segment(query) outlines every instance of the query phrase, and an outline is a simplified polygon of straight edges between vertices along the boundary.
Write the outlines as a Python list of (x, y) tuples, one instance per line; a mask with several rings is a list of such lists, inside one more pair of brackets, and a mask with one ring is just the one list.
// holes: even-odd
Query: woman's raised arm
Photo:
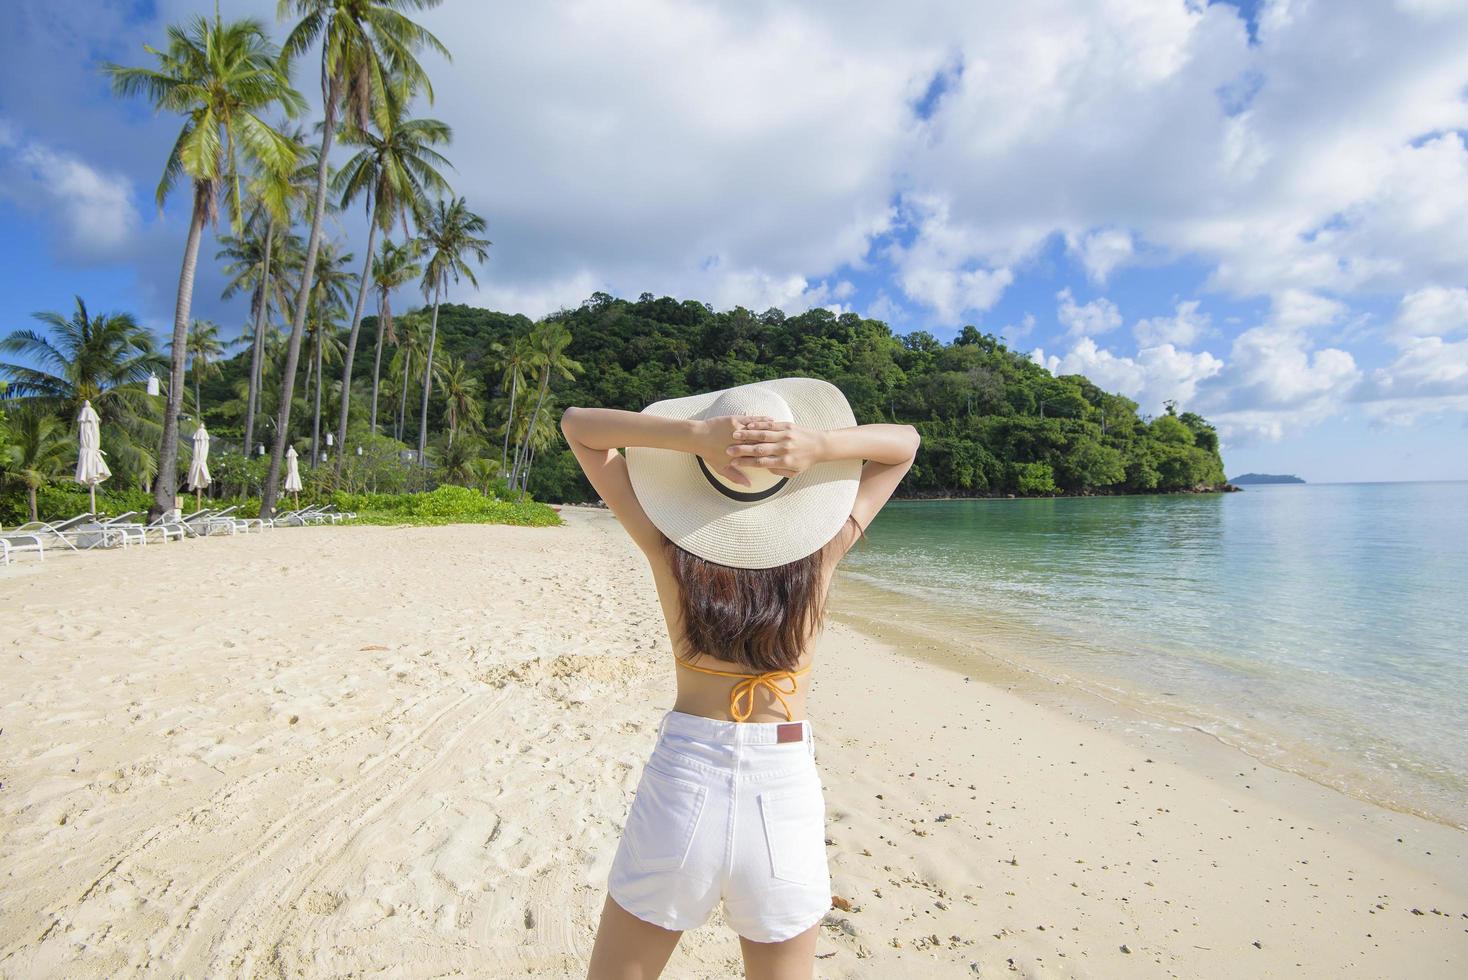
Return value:
[(681, 420), (616, 409), (570, 407), (561, 418), (561, 429), (589, 482), (642, 549), (649, 553), (661, 546), (662, 537), (637, 500), (620, 449), (631, 446), (667, 449), (702, 455), (708, 465), (733, 482), (748, 486), (750, 480), (729, 462), (726, 450), (743, 424), (740, 417), (727, 416), (701, 420)]
[(792, 476), (817, 463), (845, 459), (865, 459), (852, 516), (864, 530), (887, 501), (911, 466), (920, 443), (920, 435), (914, 427), (904, 424), (877, 423), (830, 430), (805, 429), (788, 422), (759, 419), (737, 431), (727, 454), (741, 465), (766, 468), (779, 475)]

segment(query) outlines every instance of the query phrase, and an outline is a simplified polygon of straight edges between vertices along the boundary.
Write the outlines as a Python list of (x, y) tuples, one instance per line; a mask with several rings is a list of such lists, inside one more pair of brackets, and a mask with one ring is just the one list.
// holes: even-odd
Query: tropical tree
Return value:
[(530, 333), (529, 342), (533, 364), (539, 376), (539, 387), (535, 407), (511, 473), (510, 486), (524, 488), (528, 483), (528, 457), (533, 448), (541, 411), (552, 377), (570, 380), (583, 371), (580, 363), (568, 357), (565, 352), (572, 339), (569, 329), (560, 321), (546, 320), (536, 324)]
[(487, 258), (487, 246), (493, 243), (476, 236), (486, 228), (483, 218), (468, 210), (465, 198), (459, 197), (448, 203), (440, 198), (424, 223), (422, 236), (429, 254), (421, 282), (424, 297), (433, 299), (433, 313), (425, 362), (418, 446), (420, 461), (424, 461), (427, 442), (427, 414), (440, 302), (451, 278), (457, 283), (461, 276), (478, 286), (472, 270), (465, 260), (467, 254), (482, 262)]
[(261, 113), (280, 105), (289, 116), (304, 110), (304, 98), (290, 86), (287, 71), (259, 21), (248, 19), (224, 23), (217, 12), (213, 20), (199, 16), (186, 28), (170, 26), (168, 50), (144, 48), (159, 61), (156, 69), (107, 64), (117, 94), (147, 96), (159, 111), (179, 112), (186, 119), (167, 160), (155, 194), (159, 209), (181, 175), (192, 181), (193, 201), (174, 313), (169, 386), (161, 436), (151, 515), (173, 507), (177, 479), (178, 421), (184, 392), (184, 361), (195, 270), (204, 224), (216, 218), (220, 189), (227, 188), (226, 200), (232, 226), (241, 214), (239, 148), (268, 168), (286, 168), (295, 160), (295, 145), (261, 118)]
[(142, 446), (156, 437), (161, 427), (153, 420), (157, 409), (146, 393), (146, 380), (169, 361), (157, 350), (152, 335), (127, 313), (90, 314), (83, 300), (76, 296), (74, 313), (68, 318), (51, 311), (32, 314), (48, 329), (44, 332), (28, 329), (15, 331), (0, 341), (0, 354), (19, 355), (30, 364), (0, 363), (0, 370), (10, 379), (8, 397), (34, 403), (69, 427), (88, 400), (102, 419), (103, 438), (119, 478), (153, 476), (155, 458)]
[(37, 490), (63, 473), (72, 457), (72, 445), (67, 424), (34, 402), (16, 411), (10, 419), (11, 437), (10, 458), (6, 473), (7, 482), (25, 487), (28, 499), (30, 520), (38, 520)]
[(378, 421), (378, 400), (382, 349), (385, 341), (396, 346), (397, 342), (391, 305), (391, 296), (394, 291), (421, 275), (421, 267), (417, 261), (422, 249), (418, 239), (409, 239), (399, 246), (384, 238), (380, 253), (373, 267), (373, 278), (378, 297), (378, 318), (371, 407), (372, 431), (376, 434)]
[(288, 59), (304, 55), (319, 39), (321, 43), (320, 75), (324, 112), (317, 178), (306, 252), (284, 370), (276, 437), (261, 505), (261, 516), (272, 516), (277, 497), (298, 360), (320, 244), (327, 196), (327, 163), (337, 131), (339, 112), (364, 132), (374, 120), (382, 127), (392, 78), (413, 90), (422, 89), (431, 103), (433, 96), (431, 85), (415, 53), (426, 45), (448, 58), (447, 49), (432, 34), (402, 14), (405, 9), (423, 10), (437, 6), (440, 0), (278, 0), (278, 17), (294, 12), (300, 18), (284, 42), (284, 54)]
[(394, 386), (399, 395), (400, 403), (395, 437), (400, 441), (405, 441), (406, 429), (406, 399), (411, 380), (414, 376), (414, 370), (426, 347), (427, 324), (421, 314), (413, 313), (404, 316), (398, 323), (399, 333), (397, 348), (390, 366)]
[(527, 429), (525, 441), (526, 450), (521, 472), (519, 490), (528, 491), (529, 477), (537, 452), (557, 443), (561, 437), (555, 409), (555, 395), (549, 395), (543, 399), (545, 412), (534, 414)]
[(208, 320), (194, 320), (187, 341), (187, 356), (195, 390), (195, 410), (202, 418), (203, 410), (201, 391), (202, 380), (205, 375), (219, 373), (217, 361), (227, 348), (238, 340), (228, 344), (219, 338), (220, 325)]
[(487, 458), (476, 458), (468, 465), (469, 485), (488, 495), (495, 480), (499, 477), (501, 470), (494, 460)]
[(401, 85), (389, 86), (385, 109), (379, 116), (384, 124), (379, 132), (346, 127), (342, 142), (362, 147), (338, 173), (333, 186), (340, 194), (340, 208), (345, 209), (356, 197), (362, 197), (369, 219), (367, 249), (344, 358), (340, 415), (338, 423), (336, 465), (339, 472), (343, 463), (353, 361), (368, 290), (372, 283), (373, 249), (379, 228), (385, 233), (400, 221), (407, 237), (407, 214), (419, 215), (425, 210), (430, 192), (446, 192), (449, 186), (437, 168), (449, 164), (430, 144), (448, 143), (452, 133), (447, 125), (435, 119), (410, 119), (405, 116), (405, 105), (413, 93)]
[(263, 355), (270, 308), (286, 309), (288, 291), (285, 278), (277, 273), (303, 257), (304, 245), (290, 230), (295, 207), (304, 201), (308, 185), (314, 184), (316, 161), (305, 143), (304, 131), (298, 128), (286, 135), (295, 144), (297, 164), (279, 170), (261, 165), (250, 185), (251, 211), (244, 234), (220, 240), (225, 247), (215, 256), (232, 261), (225, 273), (231, 277), (223, 295), (226, 299), (247, 288), (251, 294), (250, 310), (253, 324), (250, 374), (245, 408), (244, 439), (246, 448), (254, 444), (254, 430), (263, 375)]
[(450, 435), (437, 449), (438, 462), (443, 479), (447, 482), (464, 486), (472, 486), (475, 478), (474, 466), (480, 459), (485, 446), (476, 436), (467, 436), (454, 442)]
[(482, 429), (483, 406), (481, 401), (482, 385), (478, 378), (471, 374), (462, 359), (448, 355), (443, 361), (439, 376), (439, 388), (445, 399), (448, 428), (448, 444), (452, 447), (456, 433), (461, 428), (469, 434), (478, 435)]
[(490, 347), (491, 359), (502, 371), (500, 386), (509, 388), (504, 438), (499, 472), (504, 473), (508, 466), (509, 441), (514, 424), (515, 407), (521, 382), (530, 366), (532, 358), (528, 338), (514, 335), (507, 343), (493, 342)]
[[(315, 379), (311, 453), (311, 468), (315, 470), (320, 460), (322, 399), (326, 368), (341, 363), (344, 347), (338, 336), (345, 313), (342, 305), (333, 303), (320, 305), (307, 320), (307, 333), (313, 360)], [(311, 392), (311, 372), (308, 368), (307, 390)]]
[(322, 369), (330, 351), (330, 362), (335, 364), (340, 347), (335, 335), (358, 277), (349, 269), (354, 257), (351, 253), (341, 253), (334, 241), (322, 242), (318, 257), (317, 272), (308, 301), (311, 305), (308, 322), (313, 339), (313, 352), (316, 381), (313, 416), (311, 465), (314, 470), (319, 460), (320, 412), (323, 381)]

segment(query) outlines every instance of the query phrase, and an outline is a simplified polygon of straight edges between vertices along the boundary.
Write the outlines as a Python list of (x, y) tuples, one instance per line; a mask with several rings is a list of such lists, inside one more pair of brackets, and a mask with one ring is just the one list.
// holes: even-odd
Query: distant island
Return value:
[(1228, 482), (1238, 485), (1283, 484), (1303, 484), (1307, 481), (1293, 475), (1284, 475), (1247, 473), (1240, 476), (1230, 478)]

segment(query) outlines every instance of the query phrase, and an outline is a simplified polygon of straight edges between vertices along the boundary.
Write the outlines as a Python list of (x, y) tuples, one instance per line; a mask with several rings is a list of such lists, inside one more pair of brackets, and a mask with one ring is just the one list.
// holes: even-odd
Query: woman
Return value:
[(811, 977), (817, 931), (832, 898), (824, 842), (824, 804), (805, 707), (813, 640), (820, 627), (834, 567), (889, 498), (911, 464), (920, 438), (910, 425), (857, 425), (840, 389), (816, 379), (788, 378), (654, 403), (640, 413), (570, 407), (561, 428), (588, 479), (650, 562), (676, 659), (677, 695), (642, 774), (608, 878), (608, 890), (588, 972), (591, 978), (656, 978), (685, 930), (700, 925), (722, 898), (726, 919), (740, 936), (747, 977)]

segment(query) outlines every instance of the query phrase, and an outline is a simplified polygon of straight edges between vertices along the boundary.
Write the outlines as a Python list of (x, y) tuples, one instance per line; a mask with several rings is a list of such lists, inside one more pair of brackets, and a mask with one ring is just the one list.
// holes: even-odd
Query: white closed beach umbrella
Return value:
[(111, 476), (100, 447), (100, 418), (87, 400), (84, 404), (77, 418), (79, 433), (79, 454), (75, 475), (76, 482), (89, 486), (92, 513), (96, 513), (95, 494), (95, 485), (107, 479)]
[(209, 436), (203, 423), (200, 422), (193, 436), (193, 453), (188, 476), (189, 486), (196, 491), (196, 510), (201, 504), (201, 491), (210, 484), (211, 478), (208, 468)]
[[(296, 451), (292, 445), (286, 452), (287, 464), (287, 472), (283, 489), (297, 495), (302, 489), (302, 484), (298, 466), (298, 459)], [(298, 503), (298, 496), (296, 502)]]

